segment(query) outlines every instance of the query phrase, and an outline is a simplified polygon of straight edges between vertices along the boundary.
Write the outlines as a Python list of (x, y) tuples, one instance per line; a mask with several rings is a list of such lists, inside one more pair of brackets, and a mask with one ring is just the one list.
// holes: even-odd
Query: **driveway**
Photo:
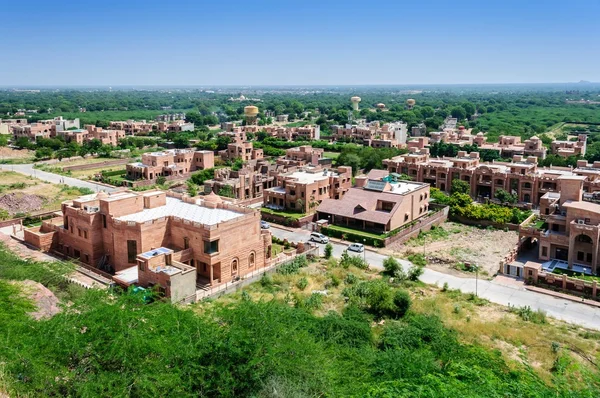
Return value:
[[(503, 284), (494, 280), (490, 281), (468, 277), (464, 278), (446, 274), (425, 268), (420, 280), (428, 284), (436, 285), (441, 288), (446, 282), (449, 288), (459, 290), (465, 293), (473, 293), (477, 292), (479, 296), (492, 302), (506, 306), (510, 305), (519, 307), (528, 306), (535, 310), (543, 310), (548, 316), (585, 327), (600, 330), (600, 308), (593, 307), (568, 300), (561, 299), (539, 293), (526, 290), (522, 286), (513, 283)], [(272, 225), (271, 230), (273, 236), (295, 242), (309, 240), (310, 232), (305, 230), (285, 230)], [(378, 269), (383, 269), (383, 260), (387, 257), (367, 249), (364, 254), (371, 267)], [(343, 243), (331, 242), (333, 247), (333, 255), (339, 258), (348, 245)], [(406, 270), (413, 265), (407, 260), (399, 259)], [(321, 254), (325, 245), (319, 244)]]
[(36, 169), (33, 168), (34, 164), (18, 164), (12, 165), (8, 164), (0, 165), (0, 170), (9, 171), (13, 171), (30, 176), (55, 184), (65, 184), (74, 187), (88, 188), (96, 192), (102, 191), (111, 192), (115, 190), (115, 188), (92, 182), (84, 181), (74, 178), (60, 175)]

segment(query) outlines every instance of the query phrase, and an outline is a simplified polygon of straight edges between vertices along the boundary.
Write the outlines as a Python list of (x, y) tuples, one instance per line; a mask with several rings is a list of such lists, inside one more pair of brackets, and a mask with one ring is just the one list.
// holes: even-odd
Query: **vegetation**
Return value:
[[(71, 304), (49, 320), (35, 321), (26, 314), (34, 308), (18, 287), (5, 281), (29, 279), (38, 280), (61, 291), (68, 288), (56, 267), (22, 260), (2, 250), (0, 256), (0, 360), (2, 364), (0, 389), (12, 395), (50, 396), (275, 396), (274, 391), (285, 396), (354, 396), (377, 397), (393, 396), (494, 397), (517, 396), (540, 397), (589, 397), (598, 395), (600, 382), (597, 372), (573, 358), (568, 341), (559, 337), (545, 349), (556, 365), (541, 374), (481, 343), (464, 340), (463, 333), (470, 333), (471, 328), (454, 329), (444, 323), (464, 321), (463, 313), (476, 315), (476, 307), (482, 305), (448, 290), (440, 300), (449, 300), (462, 309), (452, 315), (427, 309), (435, 307), (431, 298), (412, 300), (410, 288), (387, 283), (359, 269), (337, 267), (335, 262), (323, 271), (302, 267), (298, 272), (267, 276), (235, 295), (185, 308), (180, 308), (159, 300), (147, 305), (135, 294), (100, 291), (79, 291), (64, 298)], [(331, 283), (328, 296), (306, 290), (317, 285), (324, 272), (328, 275), (324, 283), (337, 279), (338, 287)], [(334, 303), (344, 303), (344, 295), (348, 301), (333, 311), (325, 310)], [(446, 309), (446, 301), (440, 301), (437, 309)], [(485, 325), (474, 319), (473, 326)], [(372, 323), (383, 318), (385, 323)]]

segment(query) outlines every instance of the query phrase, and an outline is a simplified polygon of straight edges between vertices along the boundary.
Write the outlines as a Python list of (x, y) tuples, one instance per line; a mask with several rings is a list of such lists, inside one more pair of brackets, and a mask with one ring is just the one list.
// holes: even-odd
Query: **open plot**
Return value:
[(72, 199), (79, 196), (83, 193), (80, 189), (61, 185), (56, 185), (33, 178), (15, 172), (3, 171), (0, 174), (0, 209), (6, 210), (11, 217), (19, 213), (36, 213), (48, 211), (59, 210), (61, 202), (65, 200)]
[(480, 267), (480, 272), (484, 275), (493, 275), (498, 271), (500, 260), (516, 245), (518, 238), (517, 232), (494, 229), (483, 229), (452, 222), (447, 222), (441, 226), (410, 240), (404, 244), (393, 244), (387, 247), (385, 252), (404, 257), (412, 253), (425, 253), (429, 267), (445, 273), (457, 274), (468, 268), (463, 263), (475, 264)]

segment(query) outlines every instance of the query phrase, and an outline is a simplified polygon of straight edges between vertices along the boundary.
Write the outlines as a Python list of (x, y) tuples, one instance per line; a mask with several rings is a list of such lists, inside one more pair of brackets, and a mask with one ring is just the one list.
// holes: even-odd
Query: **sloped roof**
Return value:
[[(399, 207), (405, 196), (381, 192), (370, 191), (358, 188), (350, 188), (342, 199), (324, 199), (317, 209), (320, 212), (351, 218), (368, 221), (381, 224), (387, 224)], [(387, 202), (393, 202), (394, 206), (390, 212), (378, 210), (376, 208), (378, 200), (383, 200)], [(356, 211), (357, 207), (366, 209), (363, 211)]]

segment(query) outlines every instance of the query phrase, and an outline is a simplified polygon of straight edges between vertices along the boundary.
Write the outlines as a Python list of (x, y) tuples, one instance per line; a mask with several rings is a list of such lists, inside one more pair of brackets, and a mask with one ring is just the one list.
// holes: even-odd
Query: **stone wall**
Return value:
[(396, 242), (403, 243), (416, 236), (422, 231), (426, 231), (430, 230), (432, 226), (438, 226), (444, 223), (448, 219), (449, 207), (443, 207), (433, 214), (432, 215), (423, 217), (417, 220), (415, 224), (398, 232), (398, 233), (385, 239), (384, 242), (384, 247)]

